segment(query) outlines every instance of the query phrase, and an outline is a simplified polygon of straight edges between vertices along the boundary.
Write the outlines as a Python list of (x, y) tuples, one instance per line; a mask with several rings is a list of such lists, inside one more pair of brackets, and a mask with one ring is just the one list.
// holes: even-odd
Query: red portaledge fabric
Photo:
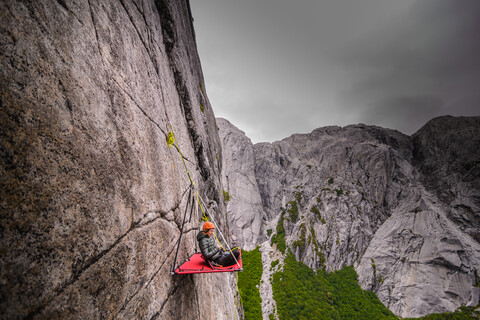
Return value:
[(221, 267), (214, 267), (209, 264), (203, 257), (201, 253), (195, 253), (184, 263), (177, 268), (174, 272), (176, 274), (190, 274), (201, 273), (224, 272), (229, 272), (242, 271), (243, 267), (242, 263), (241, 256), (239, 258), (238, 263), (231, 266)]

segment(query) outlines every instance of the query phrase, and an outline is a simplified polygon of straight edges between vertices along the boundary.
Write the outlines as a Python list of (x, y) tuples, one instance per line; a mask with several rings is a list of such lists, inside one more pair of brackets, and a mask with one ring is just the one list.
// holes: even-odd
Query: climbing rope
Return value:
[(167, 140), (167, 145), (168, 145), (170, 149), (172, 146), (176, 146), (175, 147), (178, 152), (180, 156), (186, 172), (190, 181), (191, 185), (193, 186), (195, 190), (195, 194), (197, 198), (197, 201), (200, 205), (201, 211), (202, 211), (203, 219), (208, 221), (208, 219), (205, 214), (205, 213), (201, 204), (200, 204), (199, 197), (197, 190), (195, 189), (195, 185), (192, 177), (191, 176), (190, 172), (187, 167), (183, 156), (174, 133), (173, 125), (170, 122), (170, 126), (172, 131), (168, 133)]

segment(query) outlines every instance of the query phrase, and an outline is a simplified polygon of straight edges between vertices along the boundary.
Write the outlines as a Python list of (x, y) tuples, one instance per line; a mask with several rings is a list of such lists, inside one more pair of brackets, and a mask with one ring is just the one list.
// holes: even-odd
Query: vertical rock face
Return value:
[[(353, 263), (358, 260), (378, 228), (388, 217), (390, 213), (387, 209), (397, 205), (405, 186), (411, 184), (406, 175), (410, 174), (412, 168), (408, 164), (411, 157), (410, 141), (407, 137), (397, 132), (374, 127), (358, 126), (319, 128), (308, 135), (296, 135), (272, 144), (255, 144), (256, 173), (264, 205), (269, 208), (268, 212), (269, 218), (281, 212), (285, 218), (285, 227), (289, 232), (291, 242), (299, 241), (292, 251), (308, 265), (314, 268), (324, 267), (328, 270), (334, 270)], [(405, 168), (403, 172), (396, 172), (395, 167)], [(305, 245), (308, 238), (313, 245)]]
[(254, 249), (259, 240), (263, 220), (265, 215), (263, 211), (261, 199), (255, 175), (255, 165), (253, 147), (250, 139), (246, 137), (244, 133), (235, 127), (225, 119), (217, 118), (217, 124), (219, 128), (219, 133), (222, 144), (223, 151), (223, 165), (222, 180), (230, 199), (227, 204), (228, 222), (231, 227), (235, 232), (236, 240), (239, 246), (247, 250)]
[(474, 302), (472, 294), (475, 290), (475, 271), (480, 267), (480, 245), (447, 217), (449, 209), (428, 192), (419, 190), (417, 204), (413, 199), (394, 209), (392, 215), (377, 231), (357, 268), (360, 281), (366, 289), (374, 290), (383, 303), (399, 316), (418, 316), (436, 312), (450, 311), (471, 302), (476, 306), (478, 299)]
[(466, 118), (442, 117), (430, 121), (412, 137), (415, 173), (416, 185), (413, 197), (402, 202), (392, 210), (392, 215), (378, 230), (357, 269), (361, 281), (365, 287), (375, 289), (379, 297), (392, 311), (403, 316), (420, 316), (428, 313), (452, 310), (463, 304), (478, 304), (475, 285), (479, 285), (475, 275), (480, 269), (479, 219), (480, 215), (479, 201), (480, 183), (478, 172), (480, 160), (480, 117)]
[(421, 174), (421, 182), (429, 190), (452, 208), (448, 214), (449, 218), (454, 221), (467, 233), (480, 243), (480, 129), (478, 116), (470, 118), (464, 117), (443, 117), (435, 121), (430, 121), (412, 137), (414, 145), (415, 164)]
[[(221, 166), (221, 150), (213, 113), (205, 93), (200, 65), (197, 54), (188, 1), (150, 1), (134, 0), (104, 1), (1, 1), (0, 58), (0, 211), (0, 313), (2, 319), (38, 318), (87, 319), (224, 319), (234, 313), (233, 294), (227, 285), (229, 277), (225, 275), (171, 277), (170, 272), (179, 235), (190, 182), (178, 152), (167, 146), (166, 137), (173, 127), (187, 167), (202, 198), (216, 201), (220, 212), (224, 209), (220, 174)], [(177, 264), (193, 251), (199, 217), (195, 216), (185, 227)]]
[[(414, 317), (436, 312), (452, 310), (463, 304), (477, 304), (475, 269), (480, 273), (480, 245), (478, 239), (479, 155), (480, 117), (464, 118), (442, 117), (433, 120), (411, 137), (392, 130), (362, 125), (320, 128), (309, 134), (297, 134), (278, 142), (253, 145), (254, 160), (247, 163), (248, 157), (239, 158), (243, 163), (223, 164), (235, 167), (238, 174), (253, 165), (264, 211), (265, 227), (282, 215), (288, 246), (297, 258), (313, 268), (338, 269), (346, 265), (355, 265), (362, 288), (375, 291), (385, 305), (401, 317)], [(232, 144), (248, 151), (244, 136), (239, 143), (222, 140), (225, 159), (236, 159), (229, 155)], [(222, 137), (234, 136), (238, 129), (220, 126)], [(264, 229), (258, 239), (265, 239), (269, 231)]]

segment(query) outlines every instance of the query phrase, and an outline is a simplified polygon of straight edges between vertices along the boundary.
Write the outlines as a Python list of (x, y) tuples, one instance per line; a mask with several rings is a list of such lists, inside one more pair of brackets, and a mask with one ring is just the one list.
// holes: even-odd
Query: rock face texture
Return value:
[[(216, 201), (219, 213), (224, 210), (221, 181), (221, 149), (213, 113), (207, 97), (197, 52), (188, 0), (52, 1), (7, 1), (0, 2), (0, 106), (0, 319), (226, 319), (234, 313), (234, 293), (227, 284), (231, 278), (227, 275), (171, 276), (170, 272), (181, 227), (190, 182), (177, 149), (167, 147), (166, 137), (173, 128), (187, 167), (202, 198)], [(193, 253), (199, 215), (186, 222), (177, 264)], [(218, 220), (225, 222), (225, 217), (217, 216)]]
[(476, 241), (480, 243), (480, 166), (479, 162), (480, 156), (480, 131), (478, 117), (472, 118), (460, 118), (448, 117), (438, 121), (432, 121), (428, 123), (412, 137), (414, 145), (414, 163), (421, 174), (420, 178), (423, 185), (443, 202), (452, 207), (447, 216), (462, 228), (461, 229), (473, 237)]
[(246, 137), (244, 133), (235, 127), (225, 119), (217, 118), (217, 123), (223, 150), (222, 175), (222, 181), (228, 195), (233, 195), (227, 203), (228, 221), (230, 228), (236, 231), (234, 235), (239, 246), (247, 250), (252, 250), (259, 243), (261, 235), (261, 228), (264, 215), (260, 194), (257, 183), (255, 173), (253, 144), (250, 139)]
[[(325, 268), (328, 272), (349, 265), (355, 265), (362, 288), (375, 291), (383, 303), (399, 316), (414, 317), (436, 312), (450, 311), (464, 304), (477, 304), (478, 273), (480, 272), (479, 209), (480, 118), (441, 117), (432, 120), (411, 137), (396, 131), (373, 126), (357, 125), (319, 128), (308, 134), (297, 134), (278, 142), (253, 145), (254, 161), (247, 162), (251, 157), (236, 157), (232, 155), (245, 153), (252, 147), (245, 143), (247, 139), (229, 126), (220, 126), (220, 137), (237, 137), (238, 143), (222, 139), (224, 159), (242, 160), (231, 164), (237, 175), (249, 175), (253, 166), (263, 208), (261, 234), (252, 234), (258, 245), (276, 230), (271, 222), (282, 216), (288, 246), (297, 258), (313, 268)], [(255, 184), (251, 182), (252, 190), (233, 186), (234, 180), (229, 183), (231, 197), (241, 199), (254, 190)], [(232, 145), (241, 147), (244, 151), (230, 151)], [(236, 225), (232, 225), (233, 233), (245, 234), (243, 230), (235, 231)], [(241, 217), (246, 221), (253, 221), (253, 217)]]
[[(381, 300), (393, 311), (400, 315), (410, 315), (414, 316), (454, 309), (463, 304), (477, 305), (479, 301), (476, 294), (479, 284), (478, 273), (480, 269), (479, 221), (480, 217), (479, 196), (480, 148), (480, 118), (465, 118), (443, 117), (432, 120), (412, 136), (415, 176), (417, 183), (413, 198), (402, 201), (400, 205), (392, 209), (392, 215), (378, 230), (357, 269), (364, 287), (372, 286)], [(376, 264), (376, 276), (369, 271)]]

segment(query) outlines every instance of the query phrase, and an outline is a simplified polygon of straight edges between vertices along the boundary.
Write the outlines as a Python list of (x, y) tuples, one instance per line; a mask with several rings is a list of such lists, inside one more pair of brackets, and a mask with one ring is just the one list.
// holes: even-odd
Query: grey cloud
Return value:
[(398, 127), (398, 123), (402, 123), (402, 131), (412, 133), (419, 129), (418, 125), (419, 123), (424, 124), (433, 117), (430, 115), (440, 113), (445, 103), (439, 98), (435, 96), (400, 96), (398, 97), (390, 97), (382, 101), (378, 101), (368, 109), (365, 110), (365, 118), (370, 120), (369, 122), (373, 124), (382, 123), (385, 127), (394, 128)]
[(466, 115), (480, 115), (480, 105), (474, 103), (480, 101), (480, 41), (478, 41), (478, 30), (480, 30), (480, 2), (475, 0), (458, 1), (448, 0), (425, 0), (417, 2), (412, 8), (408, 16), (404, 17), (373, 34), (354, 42), (344, 49), (339, 61), (349, 70), (354, 80), (354, 85), (345, 92), (345, 103), (351, 105), (359, 105), (364, 108), (363, 121), (396, 128), (406, 133), (411, 134), (421, 127), (427, 120), (438, 115), (458, 113), (459, 101), (469, 101), (468, 105), (460, 107)]
[(338, 0), (332, 1), (310, 0), (244, 0), (240, 1), (220, 0), (191, 1), (200, 57), (205, 77), (207, 92), (216, 115), (226, 118), (243, 130), (254, 142), (279, 140), (295, 133), (309, 132), (318, 127), (329, 125), (347, 125), (361, 122), (397, 129), (408, 134), (413, 133), (428, 120), (441, 114), (464, 115), (479, 115), (480, 53), (478, 35), (480, 28), (480, 0)]

